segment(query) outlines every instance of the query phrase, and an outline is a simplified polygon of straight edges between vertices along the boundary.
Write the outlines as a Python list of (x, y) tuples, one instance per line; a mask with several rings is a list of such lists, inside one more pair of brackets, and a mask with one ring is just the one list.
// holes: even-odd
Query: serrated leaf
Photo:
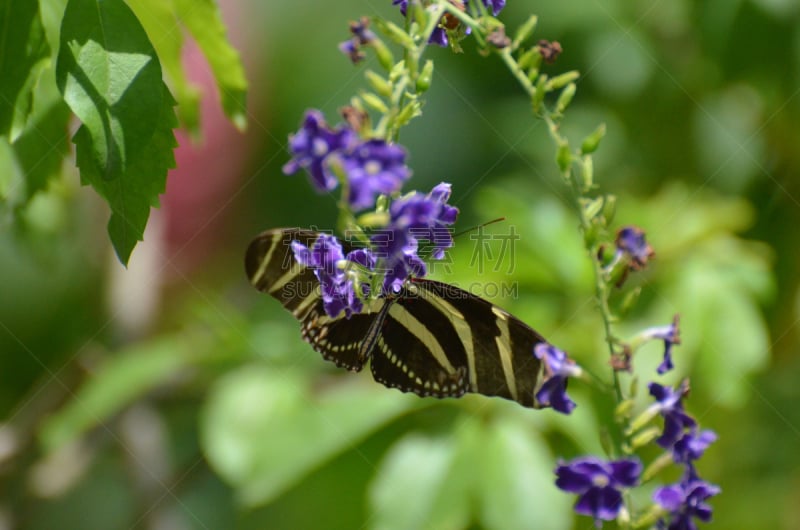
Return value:
[(178, 16), (197, 42), (211, 68), (220, 93), (221, 102), (224, 112), (238, 129), (244, 130), (246, 126), (246, 99), (247, 83), (243, 67), (238, 53), (229, 43), (226, 37), (226, 30), (217, 4), (212, 0), (172, 0)]
[(259, 505), (273, 500), (321, 465), (357, 443), (370, 433), (411, 409), (426, 404), (414, 397), (367, 386), (349, 386), (328, 391), (318, 397), (309, 393), (309, 383), (303, 375), (283, 369), (275, 371), (262, 366), (249, 366), (224, 376), (213, 388), (201, 419), (201, 441), (207, 458), (212, 467), (236, 489), (239, 501), (248, 506)]
[(13, 142), (22, 130), (33, 106), (32, 90), (43, 68), (47, 65), (50, 54), (50, 49), (46, 39), (37, 1), (5, 1), (0, 6), (0, 135), (7, 135)]
[(81, 183), (91, 185), (108, 203), (113, 213), (108, 224), (108, 232), (119, 260), (126, 265), (136, 243), (142, 239), (151, 208), (159, 205), (158, 196), (165, 190), (167, 171), (175, 165), (173, 150), (177, 144), (172, 130), (177, 124), (173, 108), (174, 102), (166, 86), (161, 82), (162, 97), (159, 112), (150, 111), (156, 118), (157, 127), (143, 148), (148, 153), (132, 160), (125, 175), (111, 180), (103, 178), (97, 171), (93, 163), (88, 128), (83, 126), (78, 130), (73, 139), (77, 147), (76, 154), (77, 164), (81, 171)]
[(85, 383), (67, 405), (48, 418), (43, 424), (39, 434), (40, 440), (46, 452), (53, 451), (73, 441), (91, 428), (101, 425), (111, 417), (133, 401), (164, 382), (185, 366), (190, 354), (187, 345), (174, 338), (168, 338), (135, 346), (108, 359)]
[(157, 127), (163, 126), (161, 113), (166, 91), (162, 89), (162, 71), (155, 52), (144, 30), (134, 14), (122, 0), (69, 0), (62, 23), (56, 73), (57, 82), (64, 99), (83, 124), (79, 137), (89, 155), (83, 159), (83, 171), (90, 170), (104, 179), (109, 180), (126, 177), (139, 158), (153, 156), (148, 149)]
[(184, 44), (183, 33), (180, 29), (179, 22), (172, 3), (161, 0), (127, 0), (127, 3), (135, 13), (148, 35), (158, 55), (162, 67), (167, 75), (178, 103), (177, 110), (180, 123), (193, 134), (199, 134), (200, 91), (190, 83), (184, 72), (181, 52)]

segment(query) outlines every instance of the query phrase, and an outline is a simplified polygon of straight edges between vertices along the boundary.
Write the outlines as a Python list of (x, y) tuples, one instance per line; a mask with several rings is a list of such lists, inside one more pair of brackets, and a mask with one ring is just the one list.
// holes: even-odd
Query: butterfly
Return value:
[[(468, 392), (514, 400), (526, 407), (541, 408), (535, 397), (542, 384), (544, 365), (533, 353), (534, 346), (546, 340), (523, 322), (492, 303), (450, 284), (421, 278), (409, 278), (399, 291), (385, 297), (366, 301), (362, 312), (345, 316), (344, 311), (333, 318), (325, 313), (317, 278), (313, 269), (298, 264), (290, 245), (294, 240), (311, 249), (321, 232), (296, 228), (266, 230), (249, 244), (245, 260), (246, 273), (253, 287), (275, 298), (300, 322), (302, 338), (325, 358), (341, 367), (358, 373), (368, 362), (374, 380), (386, 386), (422, 396), (443, 397), (459, 397)], [(351, 249), (346, 242), (342, 242), (346, 254)]]

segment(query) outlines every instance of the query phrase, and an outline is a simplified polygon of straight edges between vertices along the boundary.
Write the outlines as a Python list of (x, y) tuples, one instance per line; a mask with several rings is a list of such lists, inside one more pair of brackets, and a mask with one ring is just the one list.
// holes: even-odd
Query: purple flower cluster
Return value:
[[(453, 30), (459, 27), (459, 23), (457, 19), (446, 15), (434, 30), (430, 37), (428, 42), (445, 48), (449, 43), (448, 30)], [(481, 0), (484, 7), (491, 12), (493, 16), (497, 16), (505, 6), (507, 0)], [(462, 11), (471, 11), (468, 0), (451, 0), (452, 4)], [(398, 6), (402, 15), (406, 16), (409, 0), (393, 0), (392, 4)], [(464, 34), (470, 34), (471, 28), (467, 27), (464, 30)], [(469, 13), (472, 15), (480, 15), (476, 13)]]
[(555, 471), (557, 477), (556, 486), (564, 491), (579, 495), (574, 510), (579, 514), (594, 517), (596, 527), (602, 526), (602, 520), (615, 520), (623, 505), (622, 488), (629, 488), (637, 485), (642, 471), (642, 465), (638, 460), (630, 459), (622, 459), (608, 462), (592, 457), (582, 457), (565, 464), (558, 465)]
[(394, 201), (389, 208), (390, 220), (387, 227), (375, 233), (371, 238), (371, 243), (381, 271), (385, 273), (383, 285), (383, 294), (397, 293), (408, 276), (423, 277), (427, 272), (427, 267), (419, 255), (419, 240), (429, 241), (433, 248), (431, 255), (433, 259), (442, 259), (445, 250), (453, 245), (453, 241), (449, 226), (455, 222), (459, 209), (447, 204), (452, 189), (449, 183), (440, 183), (427, 194), (416, 192)]
[(284, 173), (292, 174), (302, 168), (306, 170), (315, 189), (320, 192), (329, 192), (338, 186), (337, 169), (347, 179), (349, 192), (347, 198), (351, 208), (356, 212), (373, 206), (378, 194), (388, 194), (398, 192), (411, 173), (405, 163), (406, 151), (401, 147), (379, 139), (361, 140), (353, 129), (343, 124), (333, 129), (327, 125), (320, 110), (308, 110), (306, 114), (301, 129), (289, 137), (289, 147), (293, 157), (283, 168)]
[[(647, 386), (655, 402), (641, 417), (651, 419), (660, 414), (664, 420), (663, 432), (655, 441), (657, 445), (667, 450), (675, 463), (684, 467), (684, 472), (680, 481), (657, 489), (652, 498), (665, 515), (658, 522), (657, 527), (663, 530), (696, 530), (695, 519), (705, 522), (711, 520), (712, 510), (706, 500), (720, 493), (720, 488), (701, 479), (694, 465), (718, 436), (711, 430), (699, 430), (696, 420), (685, 411), (682, 400), (689, 392), (688, 382), (684, 381), (677, 389), (652, 382)], [(636, 486), (643, 467), (638, 461), (628, 459), (608, 462), (592, 457), (584, 457), (556, 467), (556, 485), (562, 490), (579, 495), (575, 508), (576, 513), (593, 517), (597, 527), (602, 526), (602, 521), (615, 519), (621, 510), (623, 501), (621, 489)], [(545, 363), (545, 383), (536, 396), (539, 402), (549, 404), (561, 412), (569, 413), (575, 405), (565, 394), (567, 377), (580, 373), (580, 369), (570, 362), (564, 353), (543, 342), (535, 347), (535, 355)], [(678, 342), (677, 316), (671, 325), (646, 331), (647, 338), (664, 340), (666, 346), (665, 361), (658, 371), (662, 374), (662, 367), (667, 363), (672, 368), (669, 352), (671, 345)]]
[[(325, 310), (332, 317), (344, 310), (347, 317), (364, 309), (362, 299), (369, 294), (370, 273), (384, 274), (381, 295), (396, 293), (410, 276), (421, 277), (427, 274), (427, 266), (419, 254), (420, 241), (427, 241), (433, 248), (432, 259), (441, 259), (453, 242), (449, 227), (456, 219), (459, 209), (447, 204), (451, 191), (450, 184), (440, 183), (428, 194), (415, 192), (395, 200), (390, 204), (388, 224), (370, 238), (370, 247), (344, 254), (341, 244), (333, 236), (323, 235), (309, 248), (297, 241), (293, 242), (293, 251), (298, 262), (314, 270), (320, 283)], [(332, 128), (327, 125), (320, 111), (308, 110), (300, 131), (290, 137), (291, 160), (283, 167), (285, 173), (292, 174), (302, 168), (306, 170), (315, 189), (322, 193), (336, 188), (341, 177), (346, 180), (346, 200), (353, 212), (374, 207), (378, 195), (388, 195), (398, 192), (411, 173), (405, 162), (406, 152), (402, 147), (377, 139), (361, 140), (351, 127), (344, 125)], [(367, 30), (363, 24), (352, 29), (356, 40)]]
[(698, 431), (696, 421), (683, 410), (682, 399), (688, 392), (688, 384), (684, 382), (677, 390), (653, 383), (649, 386), (650, 393), (656, 400), (655, 405), (664, 418), (664, 431), (656, 441), (658, 445), (670, 451), (674, 462), (685, 466), (684, 475), (678, 483), (659, 488), (654, 492), (653, 500), (669, 514), (669, 522), (663, 519), (659, 521), (659, 528), (670, 530), (692, 530), (696, 529), (693, 517), (705, 522), (711, 521), (712, 509), (705, 501), (721, 492), (720, 488), (701, 479), (697, 473), (694, 463), (717, 438), (716, 434), (710, 430)]

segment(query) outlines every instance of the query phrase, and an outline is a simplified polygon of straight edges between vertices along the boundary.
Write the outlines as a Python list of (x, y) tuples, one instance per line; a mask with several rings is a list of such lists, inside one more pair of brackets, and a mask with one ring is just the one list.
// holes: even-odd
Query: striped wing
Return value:
[(327, 360), (352, 371), (360, 371), (369, 358), (373, 378), (386, 386), (422, 396), (457, 397), (469, 392), (514, 400), (527, 407), (539, 407), (534, 396), (539, 387), (542, 365), (533, 355), (533, 345), (545, 341), (539, 334), (519, 320), (491, 303), (454, 286), (431, 280), (415, 279), (409, 282), (403, 292), (393, 298), (373, 301), (363, 313), (346, 318), (342, 315), (332, 318), (325, 313), (314, 271), (296, 263), (290, 244), (295, 239), (310, 248), (319, 236), (318, 232), (299, 229), (275, 229), (260, 234), (249, 246), (245, 262), (247, 276), (257, 289), (274, 297), (301, 322), (302, 337)]
[(360, 371), (366, 359), (359, 357), (359, 346), (376, 319), (376, 314), (368, 312), (352, 315), (349, 320), (343, 317), (331, 318), (325, 313), (320, 294), (319, 284), (313, 270), (298, 264), (295, 259), (290, 245), (295, 239), (310, 248), (320, 234), (313, 231), (297, 229), (277, 229), (265, 231), (252, 241), (246, 254), (245, 265), (247, 275), (254, 287), (274, 297), (301, 322), (302, 337), (307, 342), (327, 360), (334, 362), (338, 366), (353, 371)]
[(425, 396), (454, 397), (470, 392), (514, 400), (527, 407), (538, 407), (534, 395), (540, 386), (542, 364), (533, 356), (533, 347), (544, 340), (539, 334), (518, 319), (487, 301), (449, 284), (428, 280), (416, 279), (409, 282), (407, 289), (390, 308), (377, 345), (372, 354), (372, 371), (376, 380), (386, 385)]

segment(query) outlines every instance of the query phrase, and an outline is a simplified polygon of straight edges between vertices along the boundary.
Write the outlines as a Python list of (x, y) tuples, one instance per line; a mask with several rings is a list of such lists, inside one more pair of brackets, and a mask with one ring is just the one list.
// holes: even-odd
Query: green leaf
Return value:
[(48, 418), (44, 423), (39, 434), (41, 443), (46, 451), (53, 451), (73, 441), (91, 428), (101, 425), (129, 404), (149, 391), (166, 381), (186, 365), (191, 349), (177, 339), (169, 338), (135, 346), (108, 359), (84, 384), (67, 405)]
[(6, 219), (12, 210), (24, 202), (25, 184), (22, 172), (17, 162), (15, 154), (12, 147), (8, 142), (7, 138), (0, 136), (0, 211), (3, 215), (0, 218), (0, 226), (4, 226)]
[(30, 1), (5, 1), (0, 6), (0, 135), (6, 135), (14, 141), (22, 129), (33, 107), (32, 90), (42, 70), (48, 63), (50, 52), (39, 12), (38, 2)]
[(57, 50), (59, 45), (60, 28), (66, 6), (68, 0), (38, 0), (40, 13), (45, 33), (51, 50)]
[(144, 146), (147, 154), (132, 160), (125, 175), (112, 180), (105, 179), (97, 171), (91, 160), (89, 130), (84, 125), (80, 128), (73, 139), (77, 146), (76, 156), (82, 183), (91, 185), (110, 205), (112, 213), (108, 226), (108, 232), (117, 255), (122, 264), (127, 264), (130, 255), (137, 242), (143, 239), (143, 234), (149, 215), (151, 206), (155, 207), (159, 205), (158, 196), (165, 190), (167, 171), (175, 165), (173, 150), (177, 144), (172, 129), (177, 123), (173, 109), (174, 102), (165, 85), (161, 83), (162, 101), (159, 112), (150, 112), (157, 117), (158, 127)]
[(452, 467), (456, 449), (453, 438), (429, 438), (416, 434), (412, 434), (393, 445), (381, 464), (369, 492), (373, 516), (370, 520), (372, 528), (376, 530), (414, 530), (422, 528), (435, 528), (439, 529), (464, 527), (464, 521), (451, 520), (461, 525), (446, 524), (441, 519), (434, 521), (431, 516), (442, 493), (452, 486), (459, 486), (448, 481), (449, 471)]
[(482, 451), (481, 458), (475, 463), (481, 467), (482, 478), (479, 482), (482, 522), (486, 528), (518, 529), (545, 528), (555, 530), (571, 527), (570, 498), (554, 486), (553, 460), (543, 440), (528, 426), (519, 421), (501, 420), (487, 427), (485, 443), (481, 447)]
[(238, 53), (229, 43), (226, 37), (226, 30), (217, 4), (211, 0), (173, 0), (178, 16), (197, 42), (204, 54), (212, 70), (220, 93), (221, 103), (225, 113), (238, 129), (244, 130), (246, 126), (246, 98), (247, 82)]
[(56, 70), (57, 83), (67, 104), (82, 122), (79, 147), (89, 151), (90, 157), (84, 157), (82, 169), (96, 174), (107, 180), (127, 177), (139, 158), (153, 156), (150, 142), (157, 129), (166, 122), (162, 113), (166, 91), (162, 89), (162, 72), (155, 52), (144, 30), (133, 13), (122, 0), (69, 0), (62, 21), (59, 52)]
[(15, 156), (25, 178), (23, 203), (28, 201), (37, 192), (45, 189), (50, 180), (60, 174), (64, 158), (69, 153), (68, 126), (70, 115), (69, 109), (61, 98), (56, 86), (54, 68), (48, 67), (43, 71), (33, 92), (34, 104), (27, 124), (13, 143)]
[(47, 67), (42, 73), (32, 93), (33, 105), (26, 124), (17, 137), (10, 145), (4, 136), (0, 141), (3, 151), (0, 155), (0, 201), (4, 202), (5, 214), (15, 214), (39, 191), (44, 189), (53, 177), (60, 174), (63, 160), (68, 152), (68, 135), (67, 127), (70, 114), (56, 87), (53, 67)]
[(181, 124), (194, 134), (199, 133), (200, 91), (190, 83), (184, 72), (181, 53), (184, 41), (182, 32), (179, 28), (179, 22), (172, 3), (161, 0), (127, 0), (127, 3), (135, 13), (148, 35), (158, 55), (161, 64), (170, 81), (170, 85), (178, 102), (177, 111)]
[(236, 488), (239, 501), (251, 507), (273, 500), (314, 470), (343, 451), (352, 447), (369, 434), (407, 411), (426, 403), (415, 397), (385, 390), (372, 384), (367, 386), (351, 385), (330, 390), (318, 396), (310, 394), (306, 377), (289, 370), (272, 370), (260, 365), (252, 365), (226, 375), (212, 389), (201, 420), (201, 442), (209, 463), (223, 478)]

